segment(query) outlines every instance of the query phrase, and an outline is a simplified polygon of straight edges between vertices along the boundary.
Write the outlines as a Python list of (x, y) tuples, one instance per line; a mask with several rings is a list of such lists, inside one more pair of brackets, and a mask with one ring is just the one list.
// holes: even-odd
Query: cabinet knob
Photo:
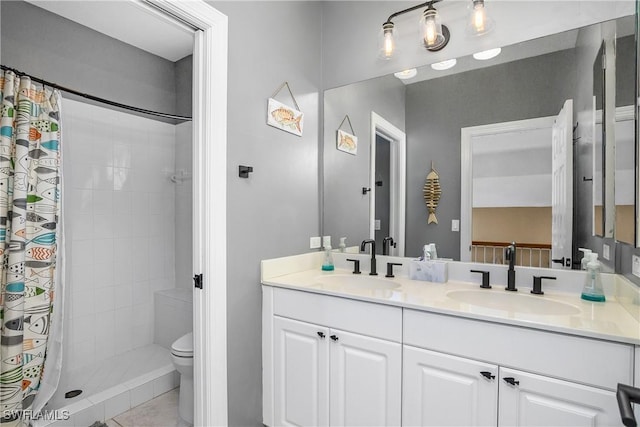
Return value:
[(491, 380), (495, 379), (495, 375), (492, 375), (492, 373), (488, 371), (482, 371), (479, 373), (487, 379)]
[(511, 377), (506, 377), (502, 379), (507, 383), (513, 386), (519, 385), (519, 381), (515, 380), (515, 378)]
[(325, 333), (323, 332), (317, 332), (317, 335), (321, 338), (325, 338)]
[(339, 337), (335, 335), (331, 335), (330, 338), (334, 341), (338, 341)]

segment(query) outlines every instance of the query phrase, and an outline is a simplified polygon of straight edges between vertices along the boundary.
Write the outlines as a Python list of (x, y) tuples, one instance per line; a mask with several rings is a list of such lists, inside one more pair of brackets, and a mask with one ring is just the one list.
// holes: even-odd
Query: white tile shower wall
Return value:
[(67, 237), (67, 259), (69, 300), (66, 332), (68, 339), (67, 363), (77, 368), (153, 342), (154, 314), (153, 291), (175, 287), (176, 223), (175, 186), (169, 179), (175, 168), (175, 126), (83, 103), (64, 99), (62, 112), (65, 186), (64, 196)]
[[(192, 178), (188, 178), (176, 184), (175, 195), (176, 193), (175, 206), (176, 222), (175, 226), (176, 234), (176, 288), (187, 288), (191, 289), (193, 272), (192, 271), (192, 190), (193, 181)], [(192, 177), (192, 128), (191, 123), (184, 123), (176, 126), (176, 140), (175, 167), (178, 174), (183, 170), (187, 177)]]

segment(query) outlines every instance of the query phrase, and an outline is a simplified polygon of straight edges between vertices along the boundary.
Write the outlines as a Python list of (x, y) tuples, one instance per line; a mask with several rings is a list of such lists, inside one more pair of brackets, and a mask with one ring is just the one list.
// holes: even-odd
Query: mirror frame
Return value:
[(636, 180), (635, 185), (636, 189), (635, 194), (635, 215), (636, 219), (635, 224), (635, 247), (640, 247), (640, 233), (638, 232), (640, 229), (640, 211), (639, 207), (640, 199), (640, 146), (640, 85), (640, 28), (640, 0), (636, 0), (635, 27), (636, 63), (635, 95), (636, 105), (634, 109), (635, 121), (635, 148), (636, 152), (635, 161), (635, 174)]
[[(606, 42), (602, 40), (595, 60), (593, 66), (593, 115), (592, 132), (593, 136), (592, 151), (592, 172), (591, 170), (592, 204), (591, 208), (592, 216), (592, 236), (602, 238), (606, 237), (607, 223), (607, 215), (610, 211), (607, 202), (610, 198), (606, 195), (606, 172), (607, 168), (606, 159), (607, 126), (606, 117), (607, 86), (606, 81), (607, 76), (606, 61), (606, 55), (607, 49)], [(601, 207), (600, 220), (596, 222), (596, 207)], [(596, 87), (599, 87), (600, 97), (600, 102), (598, 102)], [(600, 205), (597, 204), (598, 195), (600, 199)], [(598, 144), (598, 136), (600, 139), (600, 144)], [(598, 132), (598, 124), (601, 130)], [(599, 170), (600, 175), (596, 174)]]

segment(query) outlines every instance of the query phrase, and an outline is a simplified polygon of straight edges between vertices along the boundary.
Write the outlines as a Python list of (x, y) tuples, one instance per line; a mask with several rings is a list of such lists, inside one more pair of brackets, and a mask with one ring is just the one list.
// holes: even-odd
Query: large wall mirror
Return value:
[[(613, 116), (613, 133), (612, 138), (615, 146), (614, 209), (614, 234), (616, 240), (634, 246), (636, 229), (635, 214), (635, 193), (636, 169), (635, 152), (636, 148), (634, 94), (633, 88), (635, 84), (636, 68), (634, 58), (636, 46), (633, 28), (617, 28), (614, 48), (615, 60), (609, 65), (614, 67), (615, 82), (613, 84), (615, 88), (615, 106)], [(635, 23), (631, 20), (624, 24), (630, 26)]]
[[(380, 195), (386, 194), (388, 160), (373, 159), (372, 112), (406, 134), (406, 159), (403, 165), (393, 164), (389, 167), (406, 169), (404, 255), (420, 257), (424, 243), (436, 243), (439, 256), (453, 259), (502, 263), (502, 247), (512, 241), (520, 243), (518, 264), (569, 269), (579, 264), (578, 247), (589, 247), (600, 254), (606, 229), (595, 227), (597, 211), (606, 212), (605, 202), (612, 205), (611, 237), (624, 241), (635, 241), (635, 201), (633, 185), (635, 174), (633, 120), (624, 122), (634, 98), (635, 54), (635, 16), (625, 17), (504, 47), (498, 56), (484, 61), (468, 57), (456, 58), (454, 67), (442, 70), (446, 64), (418, 68), (414, 76), (404, 80), (390, 75), (327, 90), (324, 97), (323, 200), (323, 234), (337, 239), (345, 236), (350, 247), (389, 229), (388, 211), (370, 190), (373, 181)], [(603, 114), (598, 128), (594, 95), (599, 77), (593, 69), (604, 40), (610, 39), (614, 78), (613, 130), (602, 126)], [(425, 179), (433, 165), (439, 175), (442, 193), (436, 213), (438, 224), (427, 224), (428, 212), (423, 195)], [(348, 114), (359, 142), (356, 156), (336, 149), (336, 131)], [(556, 188), (562, 188), (563, 222), (555, 225), (560, 234), (554, 234)], [(552, 159), (558, 137), (564, 148), (564, 157)], [(552, 251), (563, 240), (565, 253), (561, 258)], [(602, 110), (609, 95), (603, 77)], [(606, 129), (616, 139), (602, 138)], [(390, 237), (402, 241), (389, 230)], [(593, 158), (598, 149), (602, 156)], [(468, 148), (460, 141), (466, 138)]]

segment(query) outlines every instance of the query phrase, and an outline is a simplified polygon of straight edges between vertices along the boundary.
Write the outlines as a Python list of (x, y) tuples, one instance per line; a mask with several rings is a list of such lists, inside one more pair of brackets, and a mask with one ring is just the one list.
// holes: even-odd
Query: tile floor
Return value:
[(183, 427), (179, 419), (177, 407), (178, 405), (178, 394), (179, 388), (176, 388), (126, 412), (106, 421), (107, 427)]

